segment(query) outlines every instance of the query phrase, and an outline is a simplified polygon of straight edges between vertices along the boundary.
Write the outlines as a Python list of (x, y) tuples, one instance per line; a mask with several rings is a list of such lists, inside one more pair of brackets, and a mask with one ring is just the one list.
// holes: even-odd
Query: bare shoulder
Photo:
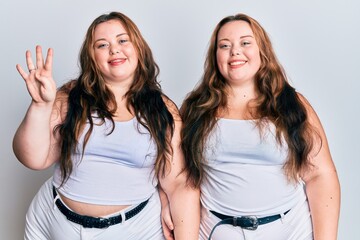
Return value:
[[(329, 147), (326, 135), (320, 119), (308, 100), (302, 95), (298, 93), (298, 97), (306, 110), (307, 116), (307, 120), (310, 126), (310, 135), (313, 139), (313, 143), (312, 148), (308, 157), (311, 164), (310, 168), (305, 168), (301, 174), (302, 179), (308, 184), (311, 180), (321, 175), (331, 173), (330, 175), (336, 178), (336, 170), (331, 156)], [(335, 175), (332, 174), (335, 173)]]
[(320, 121), (314, 109), (311, 105), (309, 101), (300, 93), (297, 93), (297, 95), (299, 98), (301, 102), (305, 108), (306, 111), (308, 116), (308, 120), (310, 124), (316, 127), (320, 127), (318, 126), (321, 125)]
[(313, 151), (313, 156), (317, 156), (322, 149), (328, 149), (327, 140), (325, 132), (321, 122), (320, 119), (308, 100), (302, 95), (298, 93), (299, 98), (306, 110), (307, 116), (307, 121), (309, 125), (311, 130), (310, 129), (311, 137), (312, 135), (314, 141), (312, 142), (314, 143), (312, 153)]
[(162, 97), (165, 104), (167, 108), (172, 115), (175, 121), (181, 121), (181, 116), (180, 118), (179, 110), (177, 106), (170, 98), (163, 94)]

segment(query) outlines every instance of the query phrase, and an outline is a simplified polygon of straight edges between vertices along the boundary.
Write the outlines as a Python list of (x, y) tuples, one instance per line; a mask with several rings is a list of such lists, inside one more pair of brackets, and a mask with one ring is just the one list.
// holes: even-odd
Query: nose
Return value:
[(110, 55), (114, 55), (119, 53), (120, 52), (119, 49), (112, 47), (110, 49)]
[(233, 47), (231, 50), (231, 56), (240, 55), (241, 50), (239, 48)]
[(240, 55), (240, 52), (238, 51), (232, 51), (231, 54), (231, 56)]

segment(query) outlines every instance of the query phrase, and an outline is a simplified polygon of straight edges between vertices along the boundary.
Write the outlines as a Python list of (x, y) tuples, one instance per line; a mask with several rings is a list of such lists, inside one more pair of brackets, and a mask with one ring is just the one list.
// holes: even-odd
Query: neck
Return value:
[(220, 115), (226, 118), (243, 119), (252, 119), (250, 104), (251, 100), (256, 99), (256, 93), (254, 84), (248, 84), (246, 85), (229, 85), (227, 99), (227, 107), (224, 109), (222, 109)]
[(252, 99), (256, 98), (256, 93), (254, 84), (248, 84), (246, 85), (229, 85), (228, 92), (228, 101), (242, 102), (246, 102), (246, 103)]
[(130, 85), (129, 84), (119, 83), (110, 83), (106, 82), (107, 87), (112, 91), (115, 96), (115, 97), (117, 100), (117, 101), (124, 98), (125, 95), (128, 91), (130, 87)]

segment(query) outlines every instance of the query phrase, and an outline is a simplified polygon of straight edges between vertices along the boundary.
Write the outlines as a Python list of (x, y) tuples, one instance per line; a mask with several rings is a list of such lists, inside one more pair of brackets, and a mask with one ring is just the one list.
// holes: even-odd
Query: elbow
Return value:
[(200, 199), (200, 189), (188, 184), (186, 181), (182, 181), (184, 182), (177, 182), (170, 186), (169, 186), (165, 189), (164, 190), (170, 201), (171, 202), (175, 199), (184, 199), (189, 198)]
[[(19, 151), (14, 145), (13, 147), (13, 151), (15, 156), (20, 163), (26, 167), (32, 170), (37, 170), (35, 171), (43, 170), (47, 169), (49, 167), (49, 163), (48, 165), (47, 162), (46, 158), (39, 156), (40, 155), (36, 156), (25, 151)], [(41, 160), (41, 159), (45, 159), (46, 160)]]

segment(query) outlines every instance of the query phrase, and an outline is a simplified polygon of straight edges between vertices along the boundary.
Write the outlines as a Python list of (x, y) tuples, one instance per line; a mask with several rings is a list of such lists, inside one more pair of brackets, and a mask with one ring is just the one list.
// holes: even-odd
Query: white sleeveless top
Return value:
[(283, 170), (283, 165), (287, 158), (287, 146), (284, 140), (282, 147), (276, 142), (275, 131), (275, 126), (270, 122), (261, 135), (253, 120), (245, 120), (219, 119), (218, 122), (208, 140), (205, 151), (205, 170), (207, 175), (202, 184), (201, 189), (201, 202), (205, 208), (227, 215), (235, 216), (254, 215), (259, 217), (282, 213), (292, 208), (303, 195), (305, 195), (302, 183), (295, 184), (288, 182)]
[[(107, 120), (101, 126), (99, 119), (93, 118), (94, 122), (93, 131), (86, 145), (82, 160), (81, 158), (84, 136), (89, 127), (87, 123), (79, 142), (78, 150), (72, 155), (73, 171), (69, 178), (63, 186), (59, 188), (59, 192), (68, 198), (76, 201), (94, 204), (105, 205), (132, 205), (143, 201), (149, 198), (156, 190), (157, 180), (154, 176), (154, 165), (157, 153), (157, 147), (150, 134), (134, 117), (131, 121), (119, 122), (115, 122), (115, 130), (108, 136), (112, 126), (111, 121)], [(55, 164), (53, 183), (55, 187), (59, 187), (61, 183), (61, 179), (60, 164)]]

